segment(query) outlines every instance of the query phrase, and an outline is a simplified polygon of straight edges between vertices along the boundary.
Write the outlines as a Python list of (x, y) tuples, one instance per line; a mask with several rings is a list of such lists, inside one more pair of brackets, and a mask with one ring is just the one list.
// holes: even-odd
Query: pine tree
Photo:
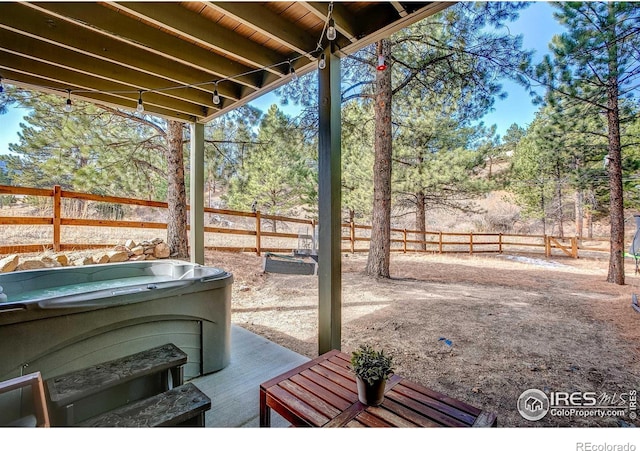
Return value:
[(547, 101), (552, 104), (561, 98), (567, 99), (574, 105), (594, 106), (604, 113), (607, 119), (609, 192), (610, 201), (610, 257), (607, 281), (621, 285), (625, 283), (624, 264), (624, 211), (622, 169), (622, 154), (620, 126), (626, 115), (619, 100), (633, 94), (640, 76), (640, 56), (637, 50), (640, 46), (640, 4), (633, 2), (556, 2), (555, 6), (558, 10), (554, 17), (569, 31), (553, 38), (550, 48), (554, 57), (546, 56), (541, 64), (528, 70), (529, 79), (522, 78), (523, 84), (528, 84), (530, 78), (548, 87)]
[[(481, 125), (471, 126), (465, 124), (465, 119), (456, 113), (456, 101), (447, 105), (442, 96), (434, 96), (427, 100), (417, 100), (417, 97), (410, 95), (403, 99), (396, 100), (396, 122), (398, 126), (395, 137), (393, 190), (395, 204), (414, 213), (416, 218), (416, 230), (421, 231), (420, 238), (424, 242), (425, 236), (427, 215), (432, 209), (456, 210), (468, 213), (480, 211), (472, 201), (488, 191), (490, 184), (485, 178), (479, 176), (479, 171), (486, 166), (486, 156), (491, 146), (492, 130), (487, 130)], [(421, 249), (426, 249), (426, 244), (422, 243)]]
[[(309, 157), (309, 147), (299, 130), (276, 105), (272, 105), (262, 120), (258, 133), (259, 145), (253, 147), (245, 157), (242, 166), (230, 181), (229, 190), (225, 199), (231, 208), (248, 211), (254, 206), (262, 212), (274, 215), (292, 214), (297, 206), (315, 203), (316, 187), (314, 176), (314, 164)], [(276, 221), (272, 221), (273, 230), (276, 231)]]

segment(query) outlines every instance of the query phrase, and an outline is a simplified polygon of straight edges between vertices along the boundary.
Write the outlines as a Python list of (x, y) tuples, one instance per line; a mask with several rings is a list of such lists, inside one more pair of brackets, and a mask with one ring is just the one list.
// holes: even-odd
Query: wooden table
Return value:
[(350, 368), (349, 355), (333, 350), (260, 385), (260, 427), (269, 427), (271, 408), (295, 426), (313, 427), (497, 427), (497, 419), (495, 415), (412, 382), (396, 374), (388, 379), (383, 404), (377, 407), (363, 405), (358, 400), (355, 377)]

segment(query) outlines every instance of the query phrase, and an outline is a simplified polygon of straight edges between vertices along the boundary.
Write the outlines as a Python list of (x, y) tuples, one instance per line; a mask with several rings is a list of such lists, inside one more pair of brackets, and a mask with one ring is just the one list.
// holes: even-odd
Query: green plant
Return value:
[(360, 345), (358, 349), (352, 352), (351, 359), (352, 368), (355, 374), (368, 384), (372, 384), (378, 380), (387, 380), (390, 376), (394, 374), (393, 361), (393, 356), (385, 355), (383, 350), (378, 351), (369, 345)]

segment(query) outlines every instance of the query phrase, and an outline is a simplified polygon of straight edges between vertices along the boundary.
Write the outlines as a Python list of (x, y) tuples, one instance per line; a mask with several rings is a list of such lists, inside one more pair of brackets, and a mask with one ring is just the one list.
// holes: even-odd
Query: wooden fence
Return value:
[[(469, 254), (514, 252), (543, 254), (548, 257), (555, 255), (565, 255), (578, 259), (580, 252), (609, 252), (607, 239), (594, 239), (562, 238), (545, 235), (430, 231), (422, 232), (415, 230), (391, 228), (391, 252), (463, 253)], [(0, 233), (7, 226), (52, 226), (52, 242), (33, 244), (9, 244), (2, 238), (6, 233), (0, 234), (0, 254), (41, 252), (50, 249), (57, 252), (112, 247), (114, 243), (89, 244), (85, 243), (61, 243), (61, 229), (68, 227), (96, 227), (150, 229), (166, 229), (168, 224), (161, 222), (135, 221), (100, 219), (82, 219), (62, 216), (62, 203), (65, 198), (93, 202), (167, 209), (168, 203), (111, 196), (103, 196), (62, 190), (60, 186), (44, 189), (0, 185), (0, 195), (45, 197), (52, 199), (51, 216), (2, 216), (0, 211)], [(264, 252), (290, 252), (300, 249), (302, 242), (310, 244), (317, 226), (317, 221), (266, 214), (205, 207), (205, 213), (214, 217), (242, 218), (244, 227), (231, 227), (236, 221), (228, 221), (217, 227), (205, 226), (205, 235), (217, 235), (228, 245), (206, 245), (207, 249), (223, 251), (252, 252), (258, 255)], [(367, 252), (370, 239), (371, 226), (351, 223), (342, 223), (343, 252)], [(275, 224), (287, 225), (284, 229), (291, 229), (292, 223), (304, 229), (297, 233), (277, 231)], [(231, 243), (232, 236), (249, 238), (250, 244)], [(278, 239), (277, 244), (266, 243), (270, 239)], [(266, 230), (269, 224), (273, 225), (271, 231)]]

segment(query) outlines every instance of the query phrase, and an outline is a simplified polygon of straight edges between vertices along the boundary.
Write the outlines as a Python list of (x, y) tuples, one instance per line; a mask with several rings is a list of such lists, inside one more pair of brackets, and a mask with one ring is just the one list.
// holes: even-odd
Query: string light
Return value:
[(142, 97), (142, 91), (139, 91), (139, 97), (136, 109), (136, 111), (140, 113), (144, 112), (144, 107)]
[(333, 5), (333, 1), (329, 4), (328, 13), (329, 19), (326, 34), (328, 40), (332, 41), (336, 39), (337, 35), (336, 29), (335, 26), (335, 22), (332, 16)]
[[(288, 73), (291, 77), (291, 81), (297, 81), (298, 76), (292, 64), (296, 61), (303, 58), (314, 58), (318, 55), (318, 51), (322, 52), (322, 39), (326, 31), (326, 35), (329, 40), (334, 40), (337, 35), (335, 28), (335, 23), (332, 16), (333, 2), (329, 3), (329, 9), (319, 41), (315, 50), (311, 51), (289, 60), (276, 63), (226, 77), (213, 82), (216, 86), (212, 97), (213, 103), (217, 105), (222, 101), (217, 89), (218, 82), (225, 81), (234, 80), (264, 71), (266, 69), (272, 69), (287, 64), (289, 65)], [(204, 82), (180, 85), (154, 89), (150, 91), (138, 90), (139, 96), (136, 106), (136, 111), (140, 113), (145, 112), (142, 96), (142, 92), (163, 92), (181, 89), (210, 85), (213, 81), (209, 80)], [(67, 113), (73, 110), (73, 104), (70, 98), (71, 93), (79, 94), (88, 93), (115, 94), (113, 95), (134, 93), (137, 91), (129, 90), (107, 90), (83, 89), (67, 89), (67, 99), (64, 109)], [(326, 66), (326, 57), (324, 53), (321, 53), (318, 60), (318, 68), (323, 70)], [(44, 85), (33, 85), (33, 87), (53, 90), (57, 89)], [(0, 95), (4, 90), (3, 82), (4, 78), (0, 76)]]
[(289, 72), (291, 76), (291, 80), (295, 82), (297, 79), (298, 78), (292, 63), (291, 62), (289, 63), (290, 69), (289, 67)]
[(213, 103), (216, 105), (220, 104), (221, 99), (220, 98), (217, 88), (218, 82), (215, 82), (215, 86), (212, 99)]
[(337, 36), (334, 19), (332, 17), (329, 21), (329, 25), (327, 29), (327, 39), (331, 41), (335, 40)]
[(318, 68), (321, 70), (325, 68), (326, 66), (326, 57), (324, 53), (323, 52), (320, 56), (320, 58), (318, 64)]
[(72, 106), (72, 102), (70, 97), (71, 93), (71, 90), (68, 89), (67, 91), (68, 95), (65, 106), (64, 107), (64, 111), (68, 113), (72, 111), (73, 107)]

